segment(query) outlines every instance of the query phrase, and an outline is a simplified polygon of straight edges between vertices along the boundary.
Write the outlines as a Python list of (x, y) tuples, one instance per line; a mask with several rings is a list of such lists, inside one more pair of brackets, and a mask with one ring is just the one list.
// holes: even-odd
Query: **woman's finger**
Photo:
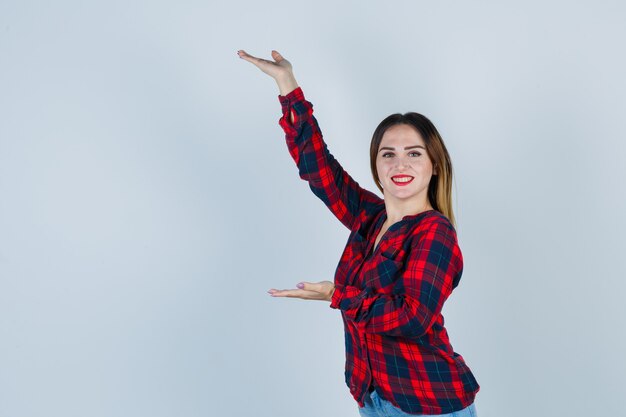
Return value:
[(255, 64), (259, 63), (261, 61), (265, 61), (261, 59), (253, 56), (247, 53), (243, 50), (239, 50), (238, 53), (239, 57), (247, 61), (251, 62)]
[[(257, 57), (251, 55), (242, 50), (240, 50), (239, 52), (238, 50), (238, 55), (243, 59), (252, 63), (258, 66), (262, 64), (276, 64), (276, 62), (272, 62), (272, 61)], [(281, 56), (281, 60), (284, 59)]]
[(299, 289), (283, 290), (277, 290), (271, 289), (273, 290), (268, 291), (272, 297), (286, 297), (308, 299), (319, 299), (321, 295), (320, 293), (313, 291)]
[(275, 290), (270, 293), (272, 296), (287, 297), (295, 297), (310, 296), (316, 293), (312, 292), (314, 291), (310, 291), (299, 289), (286, 289), (282, 290)]

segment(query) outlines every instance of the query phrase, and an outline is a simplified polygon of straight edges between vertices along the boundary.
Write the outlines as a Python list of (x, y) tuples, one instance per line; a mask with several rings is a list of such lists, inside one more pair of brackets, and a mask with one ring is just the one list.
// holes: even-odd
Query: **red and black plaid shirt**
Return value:
[[(346, 362), (345, 380), (353, 396), (362, 408), (371, 385), (384, 398), (407, 413), (420, 414), (446, 414), (461, 410), (472, 403), (480, 387), (461, 355), (452, 350), (441, 312), (444, 302), (459, 283), (464, 266), (454, 227), (444, 215), (434, 210), (406, 216), (388, 228), (377, 247), (373, 248), (376, 237), (386, 219), (384, 200), (359, 186), (329, 152), (313, 113), (312, 104), (305, 99), (300, 86), (285, 96), (278, 95), (283, 113), (279, 123), (285, 132), (288, 149), (299, 169), (299, 176), (308, 182), (312, 191), (351, 232), (334, 277), (336, 288), (329, 307), (341, 310), (345, 331)], [(294, 117), (293, 123), (288, 119), (291, 112)]]

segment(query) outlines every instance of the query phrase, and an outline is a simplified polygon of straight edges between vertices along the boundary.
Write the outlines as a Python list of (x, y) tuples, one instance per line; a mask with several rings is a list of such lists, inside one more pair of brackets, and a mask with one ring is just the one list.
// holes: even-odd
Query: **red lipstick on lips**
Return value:
[[(393, 183), (399, 186), (404, 186), (410, 183), (411, 183), (414, 178), (414, 177), (406, 175), (395, 175), (391, 177), (392, 179)], [(410, 180), (405, 182), (399, 182), (393, 181), (394, 178), (402, 178), (402, 179), (406, 178), (410, 178)]]

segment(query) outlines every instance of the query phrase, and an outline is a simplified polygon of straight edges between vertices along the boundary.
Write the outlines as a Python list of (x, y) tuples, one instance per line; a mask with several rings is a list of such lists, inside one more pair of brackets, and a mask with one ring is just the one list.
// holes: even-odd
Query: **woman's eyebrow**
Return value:
[[(420, 145), (413, 145), (415, 146), (410, 146), (403, 148), (406, 150), (416, 148), (421, 148), (425, 150), (425, 147)], [(383, 150), (395, 150), (395, 148), (389, 147), (381, 147), (379, 151), (379, 152)]]

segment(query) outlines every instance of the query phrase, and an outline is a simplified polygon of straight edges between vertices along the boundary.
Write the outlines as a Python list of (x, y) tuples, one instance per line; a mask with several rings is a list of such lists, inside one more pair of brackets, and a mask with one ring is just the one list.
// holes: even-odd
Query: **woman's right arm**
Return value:
[(275, 51), (271, 52), (275, 62), (259, 59), (251, 56), (240, 50), (238, 56), (251, 62), (276, 80), (280, 91), (279, 100), (282, 107), (282, 116), (278, 122), (285, 132), (288, 149), (299, 170), (300, 177), (308, 182), (313, 193), (320, 198), (336, 217), (351, 231), (365, 202), (378, 204), (383, 200), (371, 192), (362, 188), (341, 166), (328, 150), (319, 127), (313, 113), (313, 106), (305, 98), (293, 75), (291, 64)]
[(369, 191), (362, 188), (342, 167), (329, 151), (323, 137), (316, 119), (313, 115), (313, 105), (305, 98), (301, 88), (298, 87), (285, 96), (280, 94), (279, 98), (282, 108), (282, 115), (279, 122), (285, 133), (285, 137), (288, 149), (299, 170), (300, 178), (307, 181), (312, 191), (348, 229), (352, 230), (365, 202), (379, 203), (381, 199)]

